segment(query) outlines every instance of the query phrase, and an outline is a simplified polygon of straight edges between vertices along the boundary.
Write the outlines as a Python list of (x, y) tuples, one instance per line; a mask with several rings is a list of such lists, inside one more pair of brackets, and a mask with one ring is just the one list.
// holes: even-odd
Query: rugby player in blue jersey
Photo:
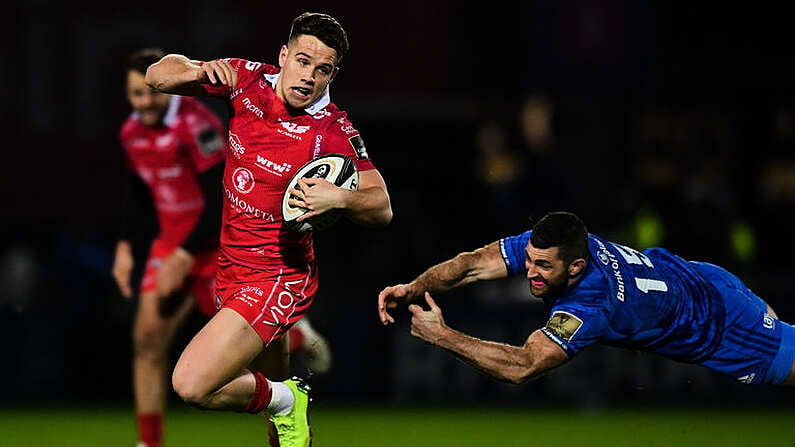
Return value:
[[(590, 345), (597, 343), (655, 353), (677, 361), (701, 365), (749, 384), (795, 385), (795, 327), (778, 319), (774, 311), (735, 276), (721, 267), (708, 263), (685, 260), (660, 247), (639, 251), (588, 233), (582, 221), (572, 213), (554, 212), (544, 216), (529, 231), (499, 240), (475, 251), (462, 253), (427, 270), (411, 282), (385, 288), (378, 296), (379, 315), (383, 324), (395, 323), (387, 309), (424, 299), (430, 309), (426, 311), (419, 304), (410, 304), (412, 335), (443, 348), (485, 373), (501, 381), (521, 383), (562, 365)], [(478, 281), (504, 278), (518, 274), (526, 274), (532, 295), (544, 300), (551, 311), (546, 325), (531, 334), (521, 347), (479, 339), (449, 328), (430, 293), (443, 292)]]

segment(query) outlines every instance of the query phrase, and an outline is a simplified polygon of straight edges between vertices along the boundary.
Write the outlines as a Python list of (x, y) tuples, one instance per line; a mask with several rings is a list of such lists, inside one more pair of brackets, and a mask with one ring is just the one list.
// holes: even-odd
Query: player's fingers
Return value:
[(421, 306), (420, 306), (416, 304), (412, 304), (408, 306), (408, 310), (413, 314), (411, 315), (417, 316), (423, 312), (425, 312), (424, 311)]
[(440, 309), (436, 304), (429, 292), (425, 291), (425, 297), (426, 301), (432, 310), (440, 310)]
[(304, 208), (308, 208), (306, 202), (300, 199), (294, 199), (290, 198), (292, 199), (288, 199), (288, 204), (294, 207)]
[(317, 211), (311, 210), (296, 219), (299, 223), (304, 221), (320, 214), (322, 214)]

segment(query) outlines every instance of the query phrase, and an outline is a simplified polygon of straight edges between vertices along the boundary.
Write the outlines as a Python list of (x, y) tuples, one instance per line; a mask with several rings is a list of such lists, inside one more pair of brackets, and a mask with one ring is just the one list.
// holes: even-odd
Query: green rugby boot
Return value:
[(271, 419), (276, 428), (280, 447), (311, 447), (312, 433), (309, 425), (308, 408), (310, 400), (309, 395), (310, 387), (297, 376), (283, 382), (293, 392), (295, 399), (293, 406), (287, 414), (281, 415), (271, 415)]

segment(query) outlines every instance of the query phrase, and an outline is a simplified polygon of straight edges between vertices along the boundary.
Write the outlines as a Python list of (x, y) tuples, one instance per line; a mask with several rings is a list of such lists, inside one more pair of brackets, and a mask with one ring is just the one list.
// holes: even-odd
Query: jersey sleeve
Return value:
[(507, 269), (509, 276), (525, 272), (525, 261), (526, 257), (525, 250), (532, 231), (529, 230), (521, 234), (507, 237), (499, 240), (499, 244), (500, 252)]
[[(238, 58), (223, 58), (222, 60), (231, 64), (236, 71), (238, 76), (237, 85), (239, 86), (245, 83), (250, 77), (254, 75), (255, 69), (259, 69), (263, 64)], [(206, 96), (225, 98), (229, 98), (232, 93), (232, 88), (229, 86), (214, 86), (210, 84), (201, 84)], [(204, 65), (206, 62), (201, 61), (199, 65)]]
[(185, 120), (185, 131), (183, 135), (183, 141), (190, 159), (195, 168), (197, 173), (201, 173), (224, 161), (226, 144), (224, 137), (225, 132), (222, 122), (209, 109), (198, 102), (197, 106), (189, 119)]
[(347, 118), (344, 113), (340, 117), (333, 122), (327, 129), (321, 143), (322, 153), (340, 153), (351, 157), (354, 161), (359, 171), (363, 171), (376, 169), (370, 158), (363, 139), (359, 132)]
[(553, 305), (548, 321), (541, 331), (548, 337), (562, 348), (571, 358), (587, 347), (597, 342), (607, 332), (609, 320), (607, 310), (594, 303), (569, 302)]

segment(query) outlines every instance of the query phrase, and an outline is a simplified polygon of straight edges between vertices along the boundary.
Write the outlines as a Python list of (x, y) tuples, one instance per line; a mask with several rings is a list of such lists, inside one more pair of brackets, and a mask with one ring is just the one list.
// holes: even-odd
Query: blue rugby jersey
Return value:
[[(590, 260), (580, 280), (568, 288), (562, 296), (545, 298), (551, 314), (543, 332), (572, 357), (588, 346), (597, 342), (609, 345), (657, 353), (678, 361), (696, 363), (702, 362), (716, 350), (721, 341), (726, 319), (724, 305), (719, 293), (696, 270), (694, 264), (660, 248), (649, 249), (642, 252), (604, 239), (594, 235), (589, 235)], [(499, 240), (501, 252), (510, 275), (525, 273), (525, 250), (531, 231)]]

